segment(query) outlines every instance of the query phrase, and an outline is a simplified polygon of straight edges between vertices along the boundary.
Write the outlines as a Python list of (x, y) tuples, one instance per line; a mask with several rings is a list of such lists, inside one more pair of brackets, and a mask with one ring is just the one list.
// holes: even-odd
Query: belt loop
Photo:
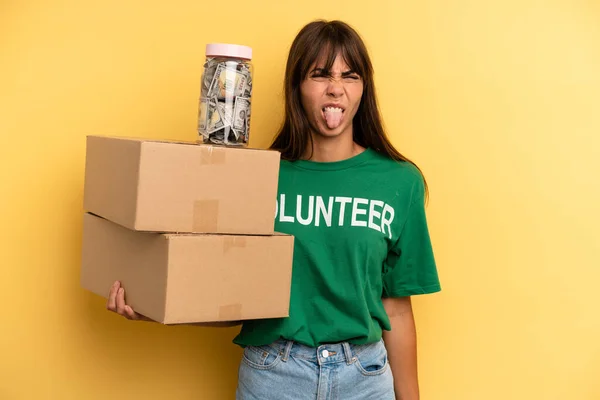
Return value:
[(283, 354), (282, 361), (287, 362), (291, 351), (292, 346), (294, 342), (290, 340), (286, 342), (286, 345), (283, 351)]
[(342, 345), (344, 352), (346, 360), (347, 365), (349, 365), (353, 363), (356, 359), (353, 354), (349, 343), (347, 342), (343, 342)]

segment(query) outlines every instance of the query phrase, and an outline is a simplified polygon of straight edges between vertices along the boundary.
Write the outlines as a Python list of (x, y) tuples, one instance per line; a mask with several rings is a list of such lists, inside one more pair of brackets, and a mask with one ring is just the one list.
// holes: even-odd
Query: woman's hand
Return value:
[(107, 303), (107, 309), (120, 315), (130, 320), (137, 320), (150, 321), (150, 319), (134, 311), (131, 306), (130, 306), (125, 303), (125, 291), (118, 280), (111, 287)]
[[(125, 291), (118, 280), (111, 287), (107, 304), (107, 309), (120, 315), (130, 320), (153, 321), (149, 318), (135, 312), (132, 307), (126, 304), (125, 299)], [(231, 327), (241, 325), (242, 321), (224, 321), (222, 322), (211, 322), (191, 323), (182, 324), (180, 325), (209, 327)]]

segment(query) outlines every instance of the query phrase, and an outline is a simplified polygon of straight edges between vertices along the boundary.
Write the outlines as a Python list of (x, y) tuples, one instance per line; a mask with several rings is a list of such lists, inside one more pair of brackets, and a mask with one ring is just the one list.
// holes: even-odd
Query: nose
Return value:
[(329, 82), (327, 89), (327, 94), (335, 98), (340, 97), (344, 92), (343, 84), (340, 80), (336, 79), (330, 79)]

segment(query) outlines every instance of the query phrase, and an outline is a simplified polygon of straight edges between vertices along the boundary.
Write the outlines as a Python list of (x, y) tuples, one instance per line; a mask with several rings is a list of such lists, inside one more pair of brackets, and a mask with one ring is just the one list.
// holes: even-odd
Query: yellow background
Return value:
[(600, 184), (600, 2), (596, 0), (394, 1), (294, 2), (266, 1), (0, 1), (0, 219), (2, 226), (0, 245), (0, 399), (232, 399), (240, 350), (230, 342), (237, 331), (132, 323), (104, 310), (104, 300), (79, 289), (79, 269), (85, 134), (107, 134), (195, 140), (197, 103), (205, 43), (217, 41), (247, 44), (254, 48), (255, 81), (251, 146), (265, 147), (281, 121), (283, 65), (290, 43), (302, 25), (317, 17), (342, 19), (354, 25), (364, 37), (372, 54), (384, 120), (394, 143), (423, 168), (431, 187), (429, 218), (444, 292), (416, 299), (422, 396), (423, 400), (600, 399), (599, 227)]

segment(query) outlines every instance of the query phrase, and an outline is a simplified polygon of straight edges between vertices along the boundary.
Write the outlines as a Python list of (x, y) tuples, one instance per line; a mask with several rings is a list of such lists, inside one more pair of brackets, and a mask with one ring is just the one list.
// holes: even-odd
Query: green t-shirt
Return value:
[(268, 344), (281, 338), (316, 347), (322, 344), (346, 341), (356, 344), (375, 342), (381, 338), (382, 329), (391, 330), (390, 322), (382, 303), (382, 297), (396, 297), (437, 292), (440, 287), (426, 220), (423, 179), (417, 169), (409, 163), (395, 161), (368, 148), (354, 157), (342, 161), (325, 163), (302, 160), (293, 162), (282, 161), (280, 169), (275, 230), (294, 235), (295, 239), (289, 317), (284, 318), (244, 321), (241, 332), (233, 341), (240, 346)]

